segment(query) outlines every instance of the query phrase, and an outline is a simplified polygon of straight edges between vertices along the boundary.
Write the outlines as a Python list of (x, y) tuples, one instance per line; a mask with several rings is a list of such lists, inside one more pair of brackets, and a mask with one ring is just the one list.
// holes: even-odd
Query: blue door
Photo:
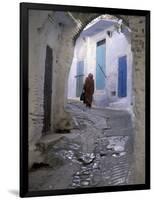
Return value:
[(118, 63), (118, 96), (121, 97), (126, 97), (127, 95), (127, 57), (125, 56), (123, 56), (119, 58)]
[(84, 62), (83, 61), (79, 61), (78, 63), (77, 61), (77, 68), (76, 83), (76, 96), (79, 97), (80, 97), (81, 93), (82, 93), (83, 85), (84, 70)]
[(106, 71), (106, 41), (104, 40), (97, 42), (96, 51), (96, 89), (99, 90), (103, 90), (105, 87)]

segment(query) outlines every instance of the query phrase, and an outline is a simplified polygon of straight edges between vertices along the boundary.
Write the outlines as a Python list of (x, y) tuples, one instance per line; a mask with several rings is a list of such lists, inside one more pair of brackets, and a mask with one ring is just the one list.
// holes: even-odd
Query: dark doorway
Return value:
[(44, 114), (43, 124), (43, 128), (42, 132), (45, 133), (49, 131), (51, 126), (51, 102), (52, 86), (52, 67), (53, 59), (52, 50), (48, 45), (46, 48), (46, 54), (45, 67), (44, 84)]

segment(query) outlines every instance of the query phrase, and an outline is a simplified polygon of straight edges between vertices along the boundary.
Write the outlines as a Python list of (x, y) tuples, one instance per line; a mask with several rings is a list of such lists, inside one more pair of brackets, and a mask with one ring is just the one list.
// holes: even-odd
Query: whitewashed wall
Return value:
[[(71, 55), (71, 52), (68, 53), (73, 46), (72, 41), (67, 39), (68, 35), (66, 31), (71, 32), (72, 28), (74, 28), (74, 23), (71, 18), (67, 17), (67, 13), (59, 12), (46, 11), (30, 10), (29, 13), (29, 67), (28, 65), (29, 76), (29, 131), (28, 135), (30, 156), (29, 157), (29, 165), (31, 165), (31, 162), (35, 162), (35, 157), (38, 161), (38, 156), (34, 155), (38, 152), (34, 151), (35, 147), (35, 143), (41, 138), (42, 134), (44, 112), (43, 108), (44, 94), (44, 79), (45, 69), (46, 49), (47, 45), (53, 50), (52, 77), (51, 111), (51, 133), (58, 128), (61, 129), (66, 129), (70, 127), (69, 123), (70, 119), (69, 114), (65, 112), (64, 108), (65, 100), (65, 91), (67, 83), (67, 78), (66, 74), (68, 73), (69, 67), (67, 69), (66, 65), (70, 66), (71, 62), (65, 56)], [(52, 16), (49, 20), (48, 15)], [(65, 58), (67, 61), (66, 63)]]

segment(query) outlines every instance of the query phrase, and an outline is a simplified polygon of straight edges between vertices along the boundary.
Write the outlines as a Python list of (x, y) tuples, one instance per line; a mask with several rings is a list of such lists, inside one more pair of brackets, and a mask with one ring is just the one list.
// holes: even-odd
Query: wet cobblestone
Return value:
[[(48, 145), (44, 153), (45, 155), (45, 163), (49, 164), (50, 168), (48, 169), (41, 169), (35, 172), (30, 172), (30, 189), (57, 189), (86, 187), (90, 187), (133, 184), (133, 145), (133, 129), (129, 113), (122, 111), (115, 111), (91, 108), (91, 110), (86, 110), (84, 106), (79, 102), (72, 102), (68, 104), (67, 109), (72, 115), (75, 121), (74, 123), (74, 127), (69, 134), (65, 134), (59, 139)], [(60, 161), (54, 163), (54, 157)], [(42, 179), (35, 178), (40, 175), (44, 178)], [(129, 127), (126, 126), (128, 120)], [(118, 117), (120, 114), (119, 123), (118, 121)], [(123, 118), (123, 122), (121, 122), (121, 117)], [(110, 130), (110, 134), (108, 135), (108, 130)], [(116, 124), (114, 121), (116, 116)]]

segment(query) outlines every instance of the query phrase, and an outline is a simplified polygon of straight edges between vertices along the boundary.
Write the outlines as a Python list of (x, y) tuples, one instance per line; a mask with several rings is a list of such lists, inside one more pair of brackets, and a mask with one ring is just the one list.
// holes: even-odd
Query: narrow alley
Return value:
[(86, 108), (84, 104), (76, 100), (69, 100), (66, 109), (71, 115), (73, 120), (73, 127), (70, 133), (58, 133), (47, 135), (40, 140), (41, 142), (36, 145), (36, 151), (38, 151), (43, 158), (42, 162), (34, 164), (29, 174), (29, 190), (33, 191), (36, 190), (44, 190), (77, 188), (121, 185), (133, 184), (133, 177), (134, 169), (133, 163), (134, 155), (133, 147), (134, 141), (133, 126), (131, 116), (128, 111), (116, 110), (112, 110), (108, 108), (103, 109), (103, 108), (92, 107), (91, 109)]

